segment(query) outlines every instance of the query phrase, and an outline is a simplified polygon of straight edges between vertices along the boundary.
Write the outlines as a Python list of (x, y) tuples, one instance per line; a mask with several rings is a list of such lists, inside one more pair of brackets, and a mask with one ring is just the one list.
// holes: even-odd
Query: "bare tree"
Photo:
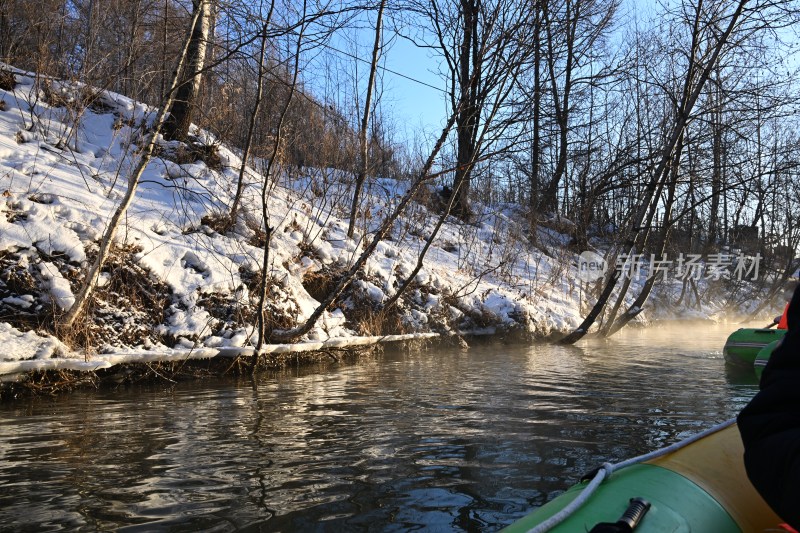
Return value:
[(193, 17), (200, 21), (192, 27), (192, 31), (188, 40), (189, 45), (187, 59), (184, 66), (178, 71), (178, 75), (184, 80), (180, 85), (170, 107), (168, 116), (164, 125), (164, 137), (170, 139), (185, 140), (188, 135), (195, 103), (199, 93), (203, 77), (203, 72), (212, 24), (212, 0), (192, 0), (193, 10)]
[[(530, 42), (531, 26), (527, 22), (527, 5), (513, 0), (462, 0), (458, 3), (432, 1), (411, 1), (408, 10), (418, 18), (417, 23), (426, 28), (418, 39), (418, 45), (435, 51), (443, 61), (443, 69), (448, 85), (448, 98), (451, 112), (456, 113), (454, 173), (449, 192), (456, 195), (452, 213), (465, 220), (471, 216), (470, 197), (475, 166), (485, 159), (490, 151), (502, 152), (501, 146), (517, 142), (507, 136), (511, 123), (510, 116), (519, 111), (512, 108), (510, 96), (512, 89), (516, 86), (521, 69), (532, 53)], [(480, 128), (490, 113), (494, 116), (487, 130)]]
[[(628, 257), (634, 257), (640, 253), (645, 241), (647, 233), (640, 230), (650, 227), (656, 214), (656, 200), (668, 181), (670, 164), (674, 157), (674, 151), (685, 130), (696, 102), (717, 63), (719, 57), (728, 44), (728, 40), (740, 22), (740, 18), (748, 0), (739, 0), (733, 12), (729, 15), (719, 11), (711, 23), (704, 24), (703, 0), (699, 0), (695, 7), (693, 19), (691, 23), (691, 43), (688, 53), (688, 63), (684, 79), (682, 95), (676, 107), (675, 119), (662, 147), (660, 160), (649, 180), (642, 196), (642, 203), (632, 218), (626, 231), (627, 239), (623, 249), (628, 252)], [(580, 326), (561, 340), (561, 344), (571, 344), (582, 338), (603, 310), (621, 274), (619, 269), (609, 269), (602, 294)], [(727, 20), (724, 31), (718, 32), (717, 26)], [(630, 308), (629, 312), (638, 314), (641, 310)]]
[(265, 239), (261, 272), (262, 282), (257, 309), (258, 335), (256, 347), (252, 360), (253, 372), (257, 368), (260, 357), (260, 350), (267, 341), (267, 311), (266, 307), (270, 284), (270, 257), (269, 250), (273, 228), (270, 224), (269, 201), (269, 194), (274, 178), (274, 174), (283, 145), (284, 125), (293, 101), (297, 89), (301, 54), (303, 50), (305, 34), (309, 21), (307, 17), (307, 1), (303, 0), (302, 11), (300, 18), (300, 27), (297, 37), (293, 57), (292, 75), (288, 93), (276, 127), (274, 146), (267, 163), (263, 178), (261, 201), (262, 216), (265, 234)]
[(554, 142), (557, 147), (554, 168), (547, 184), (541, 188), (536, 210), (556, 212), (558, 207), (558, 191), (567, 172), (572, 125), (575, 104), (574, 99), (575, 93), (582, 85), (590, 87), (601, 80), (605, 73), (584, 73), (584, 69), (593, 63), (592, 55), (598, 54), (601, 41), (610, 29), (618, 8), (618, 1), (584, 0), (541, 0), (540, 31), (544, 33), (544, 54), (550, 89), (550, 103), (556, 130)]
[(236, 190), (229, 214), (229, 224), (235, 226), (242, 195), (247, 165), (249, 160), (254, 138), (256, 124), (259, 114), (263, 98), (265, 81), (267, 70), (267, 55), (268, 33), (276, 1), (271, 0), (267, 14), (262, 24), (257, 66), (257, 84), (254, 104), (249, 120), (246, 137), (242, 153), (240, 169), (236, 185)]
[[(187, 58), (191, 37), (186, 39), (170, 89), (159, 111), (154, 123), (146, 140), (137, 164), (132, 173), (128, 178), (128, 184), (126, 193), (111, 218), (102, 237), (97, 255), (93, 264), (86, 276), (76, 297), (76, 301), (66, 314), (58, 320), (56, 325), (58, 330), (65, 331), (71, 329), (82, 314), (92, 293), (96, 286), (101, 271), (111, 251), (114, 242), (114, 238), (120, 224), (135, 196), (141, 177), (149, 162), (166, 118), (167, 110), (170, 106), (179, 80), (178, 74)], [(190, 35), (194, 34), (194, 29), (200, 22), (201, 12), (197, 11), (192, 20)]]
[(381, 0), (378, 10), (377, 19), (375, 26), (375, 37), (373, 47), (363, 113), (359, 133), (359, 168), (356, 178), (347, 233), (348, 238), (353, 237), (361, 193), (369, 167), (369, 147), (367, 137), (371, 113), (373, 92), (381, 45), (382, 23), (386, 0)]

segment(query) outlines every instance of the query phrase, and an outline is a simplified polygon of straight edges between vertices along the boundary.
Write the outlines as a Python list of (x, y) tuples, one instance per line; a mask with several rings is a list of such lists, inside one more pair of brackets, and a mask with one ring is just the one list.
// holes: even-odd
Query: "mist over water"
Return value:
[(479, 344), (468, 350), (436, 349), (414, 352), (390, 351), (353, 365), (285, 372), (258, 380), (233, 379), (182, 383), (169, 389), (159, 386), (73, 394), (0, 405), (0, 524), (14, 530), (107, 529), (140, 530), (401, 531), (417, 528), (463, 531), (495, 530), (530, 512), (604, 461), (616, 461), (655, 449), (736, 415), (757, 389), (754, 376), (727, 374), (721, 353), (726, 336), (739, 325), (685, 324), (622, 332), (608, 340), (586, 340), (575, 346)]

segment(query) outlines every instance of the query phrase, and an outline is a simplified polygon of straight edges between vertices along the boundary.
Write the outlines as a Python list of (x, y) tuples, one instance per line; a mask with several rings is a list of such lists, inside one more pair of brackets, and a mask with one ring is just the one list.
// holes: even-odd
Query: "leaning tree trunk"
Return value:
[[(138, 163), (128, 180), (128, 187), (125, 195), (112, 217), (101, 240), (97, 256), (78, 293), (75, 302), (66, 314), (57, 321), (56, 326), (57, 330), (65, 331), (71, 329), (78, 318), (84, 311), (90, 297), (95, 288), (101, 271), (110, 253), (119, 224), (125, 215), (134, 198), (141, 177), (150, 160), (159, 135), (164, 125), (167, 112), (171, 104), (179, 80), (177, 72), (180, 70), (187, 58), (190, 39), (186, 39), (172, 83), (154, 123), (152, 130), (143, 149)], [(199, 21), (198, 12), (194, 14), (192, 21), (192, 34)]]
[[(620, 317), (608, 324), (603, 336), (608, 336), (613, 335), (641, 313), (656, 281), (656, 274), (651, 270), (640, 293), (634, 301)], [(675, 195), (679, 172), (680, 148), (676, 155), (672, 172), (672, 178), (669, 186), (665, 208), (663, 223), (658, 236), (656, 253), (657, 257), (662, 257), (666, 247), (667, 240), (672, 223), (670, 221), (673, 206), (675, 199)]]
[[(664, 145), (661, 158), (646, 189), (644, 201), (632, 220), (627, 232), (630, 249), (637, 253), (635, 230), (642, 226), (650, 204), (663, 188), (665, 181), (665, 171), (672, 159), (673, 152), (685, 129), (692, 110), (704, 87), (728, 39), (736, 26), (748, 0), (739, 1), (727, 27), (715, 45), (711, 56), (698, 77), (695, 86), (690, 90), (696, 65), (693, 61), (688, 69), (684, 94), (676, 121), (670, 135)], [(613, 273), (607, 277), (605, 289), (589, 314), (575, 330), (558, 342), (562, 344), (573, 344), (585, 336), (605, 306), (619, 278), (618, 272), (615, 268)], [(695, 59), (694, 53), (699, 39), (699, 28), (694, 28), (692, 52), (691, 60)]]

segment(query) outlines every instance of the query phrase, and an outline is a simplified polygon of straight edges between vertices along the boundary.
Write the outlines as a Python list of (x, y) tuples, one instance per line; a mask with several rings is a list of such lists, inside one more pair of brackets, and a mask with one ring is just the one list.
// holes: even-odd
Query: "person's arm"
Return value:
[(787, 315), (788, 331), (778, 347), (773, 352), (761, 378), (760, 390), (738, 416), (738, 425), (745, 449), (744, 460), (747, 473), (753, 485), (777, 514), (795, 528), (800, 527), (800, 291), (795, 290)]

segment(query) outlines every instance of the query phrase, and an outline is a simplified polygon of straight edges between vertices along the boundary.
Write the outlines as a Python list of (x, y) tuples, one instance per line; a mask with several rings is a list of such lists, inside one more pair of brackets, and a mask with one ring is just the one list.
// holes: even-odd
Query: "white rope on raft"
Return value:
[(666, 447), (615, 464), (609, 463), (603, 463), (597, 473), (578, 496), (560, 511), (528, 531), (528, 533), (543, 533), (548, 531), (565, 520), (580, 508), (591, 496), (606, 478), (610, 477), (612, 473), (622, 468), (657, 458), (676, 451), (709, 435), (733, 425), (737, 419), (733, 418)]

